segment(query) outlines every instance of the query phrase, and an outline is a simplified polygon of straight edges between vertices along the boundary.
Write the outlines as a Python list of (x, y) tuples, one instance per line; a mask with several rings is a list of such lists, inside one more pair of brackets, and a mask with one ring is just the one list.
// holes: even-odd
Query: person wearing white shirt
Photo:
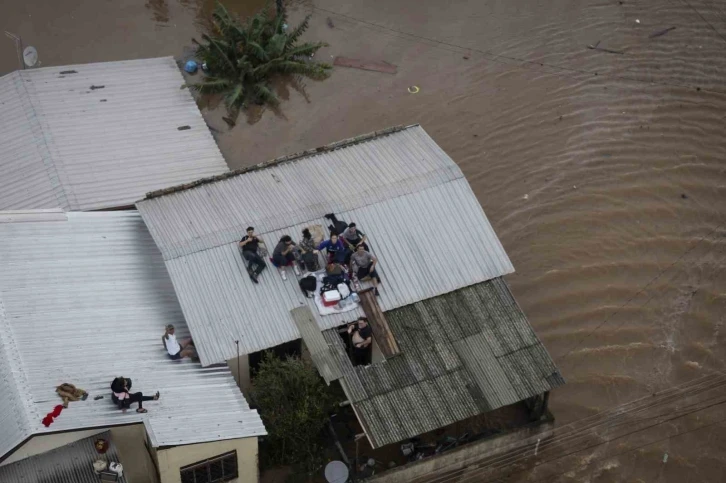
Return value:
[(162, 337), (163, 344), (168, 353), (169, 357), (173, 360), (179, 360), (185, 357), (190, 357), (195, 358), (197, 355), (196, 350), (190, 338), (179, 340), (178, 341), (175, 335), (175, 329), (174, 325), (170, 324), (166, 326), (165, 333)]

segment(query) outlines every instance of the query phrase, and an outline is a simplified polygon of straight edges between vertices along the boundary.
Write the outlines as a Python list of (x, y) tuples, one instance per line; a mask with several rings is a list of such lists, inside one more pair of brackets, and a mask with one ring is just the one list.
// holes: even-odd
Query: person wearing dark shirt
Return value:
[(366, 243), (367, 237), (364, 233), (357, 229), (356, 223), (350, 223), (345, 231), (341, 235), (341, 237), (344, 242), (352, 252), (356, 251), (357, 247), (362, 245), (366, 251), (369, 251), (369, 248)]
[(318, 247), (318, 251), (325, 249), (328, 255), (328, 263), (334, 262), (339, 263), (345, 263), (346, 250), (345, 246), (336, 233), (331, 233), (330, 239), (322, 242)]
[(284, 280), (286, 278), (284, 268), (289, 265), (293, 265), (296, 275), (299, 275), (299, 271), (297, 266), (295, 263), (295, 256), (293, 250), (297, 247), (289, 235), (283, 235), (273, 251), (272, 260), (274, 265), (282, 269), (282, 275)]
[[(264, 260), (258, 253), (260, 244), (264, 246), (264, 242), (254, 234), (254, 227), (248, 227), (246, 231), (247, 235), (242, 238), (239, 243), (243, 256), (248, 262), (248, 273), (253, 282), (259, 283), (257, 278), (266, 267)], [(254, 265), (256, 268), (252, 269)]]
[(308, 228), (306, 228), (301, 231), (303, 236), (298, 246), (299, 247), (301, 260), (304, 269), (311, 272), (317, 271), (319, 268), (316, 245)]
[(119, 409), (125, 412), (130, 406), (134, 402), (138, 403), (138, 408), (136, 411), (139, 413), (146, 413), (147, 411), (142, 405), (144, 401), (158, 400), (161, 394), (157, 391), (154, 396), (144, 396), (141, 392), (129, 393), (132, 383), (130, 379), (122, 377), (117, 377), (112, 381), (111, 386), (112, 394), (111, 398), (113, 403), (117, 405)]
[(378, 283), (380, 282), (380, 278), (376, 270), (377, 258), (365, 250), (363, 244), (359, 244), (355, 253), (351, 255), (350, 264), (350, 271), (361, 281), (366, 281), (370, 280), (375, 290), (375, 294), (379, 296)]
[(348, 327), (348, 333), (350, 336), (353, 347), (353, 361), (354, 365), (370, 365), (372, 357), (372, 329), (368, 324), (367, 317), (360, 317), (356, 323), (352, 324)]

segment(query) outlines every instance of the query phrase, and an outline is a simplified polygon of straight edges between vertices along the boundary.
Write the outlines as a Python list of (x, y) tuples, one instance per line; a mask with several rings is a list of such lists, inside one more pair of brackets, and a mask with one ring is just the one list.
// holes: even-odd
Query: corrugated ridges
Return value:
[[(0, 152), (0, 164), (5, 172), (17, 174), (0, 181), (0, 209), (41, 208), (59, 207), (75, 210), (91, 210), (131, 205), (149, 191), (228, 171), (226, 165), (190, 93), (179, 88), (185, 83), (173, 58), (162, 58), (42, 68), (13, 73), (0, 79), (0, 140), (4, 146), (16, 146), (13, 150)], [(25, 188), (20, 191), (12, 179), (26, 173), (20, 180)]]
[(504, 280), (497, 278), (386, 312), (387, 319), (401, 349), (401, 354), (384, 362), (365, 367), (353, 367), (336, 330), (325, 331), (324, 336), (329, 346), (334, 348), (333, 361), (341, 365), (344, 387), (374, 445), (379, 446), (396, 442), (548, 391), (564, 383), (552, 360), (514, 300)]
[(20, 73), (16, 72), (0, 77), (0, 147), (0, 171), (3, 175), (0, 181), (0, 209), (50, 208), (67, 205), (67, 201), (53, 169), (48, 170), (49, 156), (43, 133), (28, 96)]
[[(269, 264), (258, 285), (251, 283), (236, 244), (249, 225), (254, 226), (271, 251), (283, 233), (299, 239), (302, 228), (312, 225), (329, 225), (323, 215), (334, 211), (342, 220), (353, 221), (367, 234), (384, 283), (379, 301), (383, 310), (390, 310), (512, 272), (513, 268), (473, 192), (456, 165), (420, 127), (416, 126), (354, 144), (183, 190), (139, 202), (138, 207), (165, 259), (186, 319), (198, 343), (203, 365), (222, 362), (236, 356), (235, 340), (239, 340), (242, 354), (263, 350), (301, 337), (288, 311), (309, 304), (321, 329), (333, 328), (359, 315), (359, 311), (322, 317), (301, 292), (292, 276), (284, 283)], [(447, 237), (445, 251), (440, 241), (426, 235), (433, 233), (458, 234)]]
[[(22, 403), (30, 416), (27, 429), (33, 434), (57, 431), (127, 424), (147, 419), (155, 429), (156, 445), (183, 444), (227, 437), (241, 437), (265, 434), (258, 412), (251, 410), (240, 393), (227, 366), (203, 368), (189, 361), (171, 362), (160, 341), (166, 324), (175, 323), (180, 338), (189, 334), (161, 256), (138, 214), (134, 212), (107, 212), (102, 213), (68, 213), (68, 221), (0, 223), (0, 299), (6, 314), (2, 340), (5, 349), (9, 348), (17, 353), (15, 393), (22, 395)], [(134, 380), (133, 390), (152, 394), (158, 389), (162, 394), (161, 401), (148, 403), (149, 414), (144, 416), (132, 411), (123, 414), (110, 402), (109, 383), (120, 374)], [(53, 391), (61, 382), (71, 382), (92, 394), (86, 402), (73, 402), (49, 428), (42, 427), (41, 418), (62, 400)], [(0, 447), (5, 448), (15, 439), (13, 432), (0, 426)], [(222, 434), (213, 424), (217, 417), (227, 426)], [(103, 395), (105, 399), (94, 401), (95, 395)]]
[[(50, 451), (4, 466), (0, 466), (0, 480), (4, 483), (99, 483), (99, 478), (93, 468), (93, 463), (101, 457), (95, 449), (94, 442), (100, 438), (107, 440), (109, 444), (107, 452), (103, 455), (103, 459), (112, 462), (119, 462), (119, 457), (110, 432), (106, 432), (80, 440)], [(126, 479), (122, 477), (118, 482), (125, 483)]]
[(458, 167), (419, 126), (407, 129), (347, 147), (217, 181), (152, 199), (140, 201), (136, 204), (166, 260), (234, 241), (250, 225), (255, 226), (258, 232), (264, 233), (318, 219), (330, 212), (340, 213), (408, 194), (464, 177)]

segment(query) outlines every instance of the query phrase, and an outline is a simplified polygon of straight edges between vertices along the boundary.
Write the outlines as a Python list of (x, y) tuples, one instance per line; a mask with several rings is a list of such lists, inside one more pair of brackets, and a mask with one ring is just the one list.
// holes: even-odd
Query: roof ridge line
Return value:
[(147, 193), (144, 199), (139, 201), (149, 200), (178, 192), (184, 191), (204, 185), (260, 170), (323, 153), (345, 148), (381, 137), (387, 135), (419, 126), (419, 123), (410, 125), (398, 125), (361, 135), (334, 142), (326, 145), (296, 153), (283, 156), (247, 167), (226, 172), (221, 174), (200, 179), (193, 182), (174, 186), (167, 188)]
[[(366, 207), (374, 206), (384, 202), (421, 192), (466, 178), (460, 171), (460, 176), (427, 187), (422, 190), (398, 194), (389, 198), (378, 200), (372, 203), (341, 211), (340, 213), (348, 212)], [(159, 248), (162, 254), (162, 257), (165, 263), (169, 261), (188, 256), (193, 254), (205, 252), (209, 250), (218, 248), (234, 242), (232, 239), (231, 241), (223, 242), (191, 252), (167, 257), (167, 252), (170, 252), (169, 248)], [(291, 228), (296, 225), (306, 223), (310, 223), (320, 218), (313, 218), (302, 222), (268, 231), (261, 231), (257, 234), (262, 235)], [(240, 225), (240, 229), (249, 223), (248, 221)], [(216, 235), (226, 230), (219, 230), (213, 233)], [(189, 246), (189, 240), (182, 245)]]

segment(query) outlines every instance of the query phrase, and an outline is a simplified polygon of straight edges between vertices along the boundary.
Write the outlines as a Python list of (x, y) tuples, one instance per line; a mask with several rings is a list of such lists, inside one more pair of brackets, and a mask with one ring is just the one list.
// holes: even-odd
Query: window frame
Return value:
[[(184, 476), (187, 472), (191, 472), (191, 483), (221, 483), (231, 481), (239, 478), (239, 462), (236, 449), (231, 451), (184, 466), (179, 469), (181, 482), (187, 481)], [(216, 463), (219, 463), (222, 469), (222, 474), (221, 478), (212, 479), (211, 470), (211, 466)], [(234, 459), (234, 474), (228, 475), (224, 474), (225, 468), (225, 460)], [(195, 470), (206, 469), (206, 479), (202, 480), (198, 480), (195, 474)]]

